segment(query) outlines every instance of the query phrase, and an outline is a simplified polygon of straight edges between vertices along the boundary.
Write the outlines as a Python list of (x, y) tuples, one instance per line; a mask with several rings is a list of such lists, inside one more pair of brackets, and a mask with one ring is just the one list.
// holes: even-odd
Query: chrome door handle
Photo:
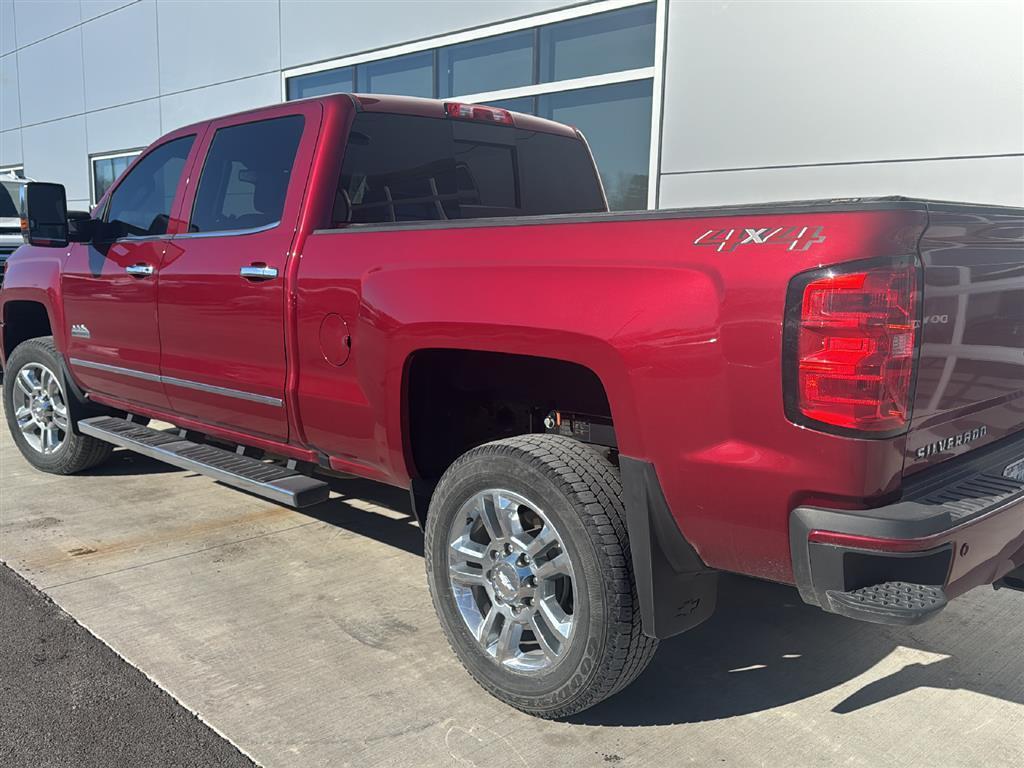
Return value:
[(267, 280), (276, 278), (278, 274), (277, 268), (264, 265), (249, 265), (240, 268), (240, 276), (249, 280)]
[(154, 266), (147, 264), (136, 264), (127, 266), (125, 270), (128, 274), (137, 277), (144, 277), (151, 276), (154, 272)]

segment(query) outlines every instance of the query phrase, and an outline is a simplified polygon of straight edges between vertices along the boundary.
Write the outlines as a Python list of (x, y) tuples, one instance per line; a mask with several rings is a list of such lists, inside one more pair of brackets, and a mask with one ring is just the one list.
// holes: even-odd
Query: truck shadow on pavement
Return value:
[[(960, 621), (949, 612), (920, 627), (902, 628), (869, 625), (827, 613), (803, 603), (794, 588), (735, 576), (722, 576), (717, 614), (702, 626), (662, 643), (652, 664), (634, 684), (611, 699), (572, 719), (577, 723), (593, 725), (661, 725), (707, 721), (755, 713), (826, 693), (857, 678), (901, 647), (938, 655), (937, 660), (910, 664), (854, 690), (836, 704), (823, 697), (821, 706), (836, 714), (848, 714), (921, 687), (969, 690), (1024, 705), (1024, 663), (1013, 641), (991, 623)], [(984, 674), (962, 661), (995, 644), (1002, 647), (1001, 673)], [(943, 631), (943, 621), (957, 623), (956, 632)]]

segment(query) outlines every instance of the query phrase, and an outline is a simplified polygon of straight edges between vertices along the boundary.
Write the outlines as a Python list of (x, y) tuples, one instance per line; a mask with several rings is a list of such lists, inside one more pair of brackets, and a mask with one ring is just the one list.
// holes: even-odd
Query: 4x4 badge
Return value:
[(712, 247), (718, 252), (731, 252), (742, 245), (762, 245), (785, 246), (787, 251), (805, 251), (815, 244), (824, 242), (826, 238), (823, 232), (823, 227), (793, 226), (710, 229), (698, 237), (693, 244), (697, 246)]

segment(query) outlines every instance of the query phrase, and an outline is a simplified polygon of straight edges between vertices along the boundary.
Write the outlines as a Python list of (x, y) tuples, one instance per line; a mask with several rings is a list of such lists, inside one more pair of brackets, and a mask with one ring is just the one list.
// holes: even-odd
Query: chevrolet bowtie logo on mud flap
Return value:
[(717, 252), (731, 252), (740, 246), (749, 245), (760, 245), (783, 246), (789, 251), (806, 251), (814, 244), (824, 242), (823, 227), (791, 226), (778, 227), (710, 229), (695, 240), (694, 245), (715, 248)]

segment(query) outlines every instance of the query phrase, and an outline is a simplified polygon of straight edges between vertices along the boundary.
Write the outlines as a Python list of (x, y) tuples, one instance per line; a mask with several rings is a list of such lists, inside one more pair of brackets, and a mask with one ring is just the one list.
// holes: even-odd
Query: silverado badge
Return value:
[(950, 437), (927, 444), (918, 448), (916, 452), (917, 458), (923, 459), (948, 450), (975, 442), (987, 435), (987, 426), (982, 426), (972, 430), (968, 430)]

